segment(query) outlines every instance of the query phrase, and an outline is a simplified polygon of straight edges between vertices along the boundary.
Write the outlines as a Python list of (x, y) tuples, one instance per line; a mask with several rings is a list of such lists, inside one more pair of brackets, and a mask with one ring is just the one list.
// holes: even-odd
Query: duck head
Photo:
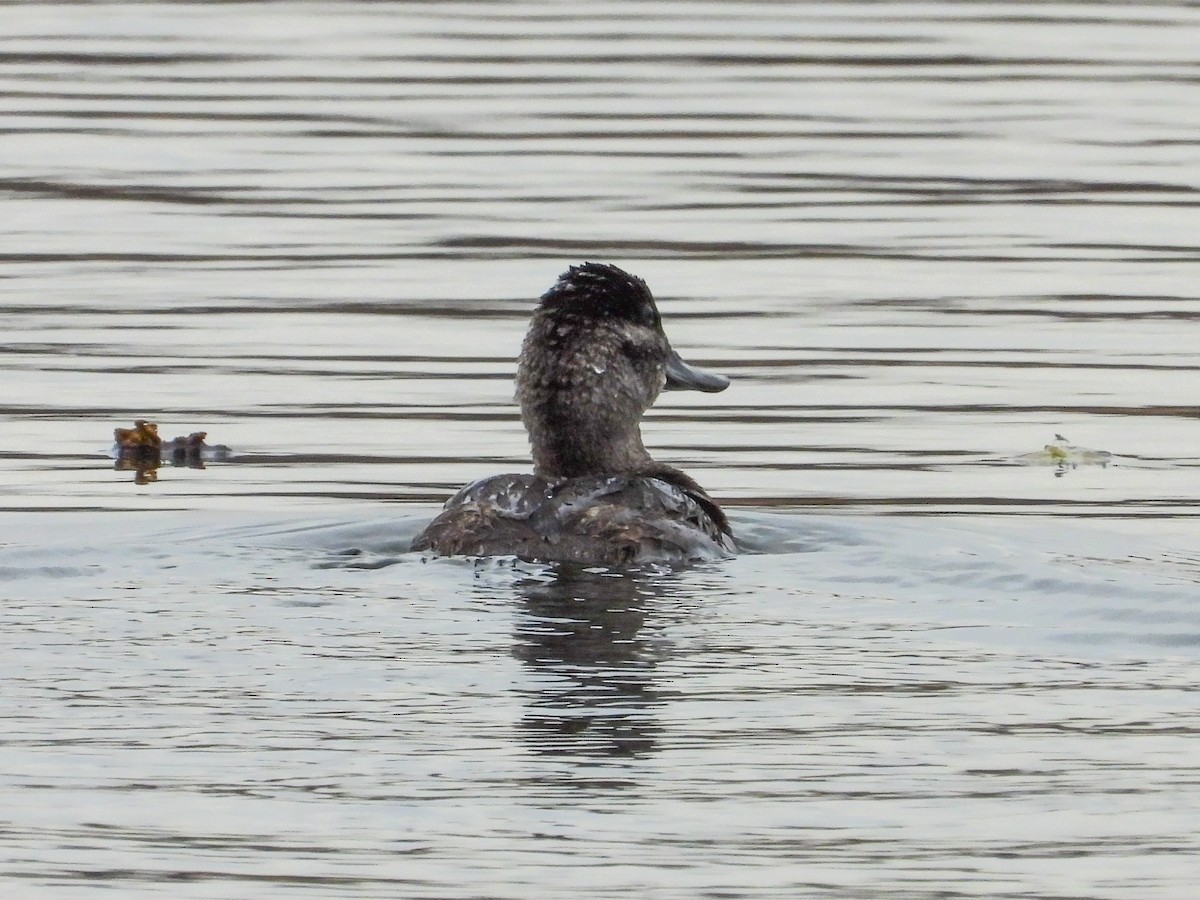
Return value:
[(722, 392), (729, 384), (728, 378), (687, 365), (672, 348), (666, 336), (652, 294), (644, 281), (610, 264), (587, 263), (571, 267), (541, 299), (524, 342), (518, 366), (517, 393), (522, 419), (530, 438), (535, 472), (547, 478), (630, 473), (645, 470), (654, 463), (642, 443), (639, 420), (664, 389)]

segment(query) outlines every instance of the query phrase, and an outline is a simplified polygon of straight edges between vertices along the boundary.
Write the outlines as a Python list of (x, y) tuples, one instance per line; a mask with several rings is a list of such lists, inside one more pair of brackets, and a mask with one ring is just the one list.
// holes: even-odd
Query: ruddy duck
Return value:
[(463, 488), (413, 542), (412, 549), (446, 555), (512, 555), (534, 561), (616, 565), (656, 562), (679, 563), (731, 556), (736, 550), (725, 514), (697, 482), (676, 468), (653, 461), (642, 441), (639, 420), (664, 388), (720, 392), (730, 384), (728, 378), (688, 366), (670, 346), (650, 290), (644, 281), (610, 264), (586, 263), (570, 268), (541, 299), (525, 338), (518, 365), (516, 394), (532, 449), (534, 474), (505, 474), (483, 479)]

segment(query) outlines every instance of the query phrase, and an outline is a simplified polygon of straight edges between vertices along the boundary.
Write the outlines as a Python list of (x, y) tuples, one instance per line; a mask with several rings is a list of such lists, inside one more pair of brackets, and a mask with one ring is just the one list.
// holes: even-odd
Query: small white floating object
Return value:
[(1107, 451), (1089, 449), (1072, 444), (1062, 434), (1055, 434), (1055, 442), (1045, 445), (1042, 450), (1017, 456), (1014, 461), (1026, 465), (1051, 465), (1061, 470), (1089, 465), (1107, 466), (1112, 460), (1113, 454)]

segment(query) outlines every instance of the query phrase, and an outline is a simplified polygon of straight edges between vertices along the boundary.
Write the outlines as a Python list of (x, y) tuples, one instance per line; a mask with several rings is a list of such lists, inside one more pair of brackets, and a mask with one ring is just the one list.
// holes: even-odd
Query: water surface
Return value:
[[(1200, 557), (1196, 538), (1200, 296), (1195, 289), (1200, 14), (1191, 4), (367, 3), (144, 3), (14, 3), (0, 7), (0, 110), (4, 111), (0, 290), (1, 676), (0, 881), (18, 895), (320, 896), (975, 897), (1180, 898), (1200, 879), (1196, 691), (1200, 678)], [(749, 554), (681, 573), (570, 573), (506, 562), (423, 561), (403, 551), (444, 498), (469, 479), (530, 465), (511, 390), (515, 356), (534, 300), (568, 264), (611, 261), (648, 279), (680, 352), (735, 379), (722, 395), (668, 394), (644, 425), (651, 452), (687, 470), (727, 506)], [(105, 457), (113, 427), (154, 419), (167, 437), (201, 430), (235, 456), (205, 469), (165, 468), (144, 486)], [(1057, 437), (1110, 454), (1106, 466), (1030, 460)]]

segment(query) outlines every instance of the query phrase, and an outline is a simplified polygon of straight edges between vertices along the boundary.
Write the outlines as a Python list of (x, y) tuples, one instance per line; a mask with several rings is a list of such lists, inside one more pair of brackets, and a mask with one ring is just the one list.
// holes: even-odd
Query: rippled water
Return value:
[[(330, 896), (975, 897), (1183, 898), (1199, 879), (1200, 563), (1196, 524), (1200, 376), (1198, 10), (1188, 3), (906, 4), (50, 3), (0, 5), (1, 154), (0, 339), (0, 590), (0, 884), (16, 895)], [(533, 301), (569, 263), (614, 261), (650, 282), (676, 348), (735, 380), (723, 395), (666, 395), (644, 426), (651, 451), (691, 473), (728, 507), (748, 555), (674, 574), (559, 573), (511, 563), (423, 562), (403, 550), (449, 492), (475, 477), (530, 465), (512, 397), (513, 363)], [(105, 456), (112, 430), (139, 417), (231, 447), (233, 459), (201, 469), (166, 467), (141, 486)], [(1111, 457), (1047, 454), (1058, 436)]]

